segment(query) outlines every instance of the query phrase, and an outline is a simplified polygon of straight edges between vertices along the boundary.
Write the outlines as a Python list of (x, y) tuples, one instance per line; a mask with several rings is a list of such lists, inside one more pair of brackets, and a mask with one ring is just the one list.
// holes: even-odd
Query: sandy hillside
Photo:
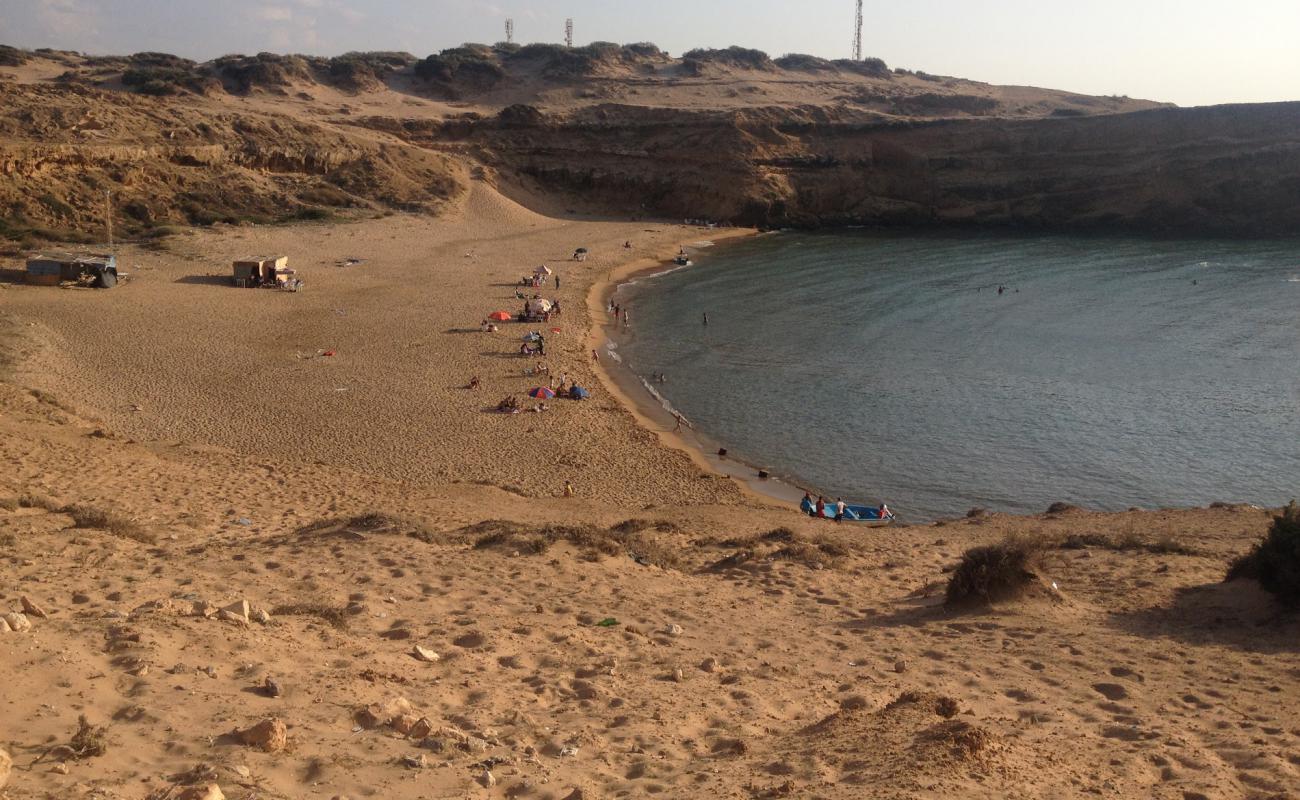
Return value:
[[(13, 758), (8, 798), (278, 798), (941, 797), (1273, 798), (1300, 794), (1300, 678), (1294, 658), (1300, 624), (1250, 582), (1220, 583), (1226, 564), (1266, 530), (1269, 514), (1247, 507), (1103, 515), (1072, 511), (1032, 518), (980, 516), (941, 525), (860, 531), (754, 503), (733, 483), (711, 476), (616, 404), (589, 359), (589, 289), (610, 274), (716, 233), (659, 224), (583, 221), (552, 207), (530, 212), (476, 179), (443, 220), (400, 215), (344, 225), (221, 227), (169, 239), (165, 250), (123, 249), (131, 279), (112, 291), (0, 284), (0, 607), (28, 612), (29, 631), (0, 633), (0, 744)], [(513, 416), (484, 412), (503, 395), (530, 387), (516, 323), (490, 335), (476, 326), (490, 309), (514, 310), (516, 278), (543, 261), (558, 271), (563, 312), (547, 342), (549, 365), (595, 387), (594, 400)], [(990, 609), (944, 610), (946, 574), (964, 550), (1011, 532), (1076, 538), (1047, 552), (1037, 593)], [(231, 288), (224, 278), (231, 257), (283, 251), (308, 281), (299, 294)], [(593, 253), (583, 264), (564, 260), (579, 245)], [(564, 479), (575, 482), (577, 497), (558, 497)]]

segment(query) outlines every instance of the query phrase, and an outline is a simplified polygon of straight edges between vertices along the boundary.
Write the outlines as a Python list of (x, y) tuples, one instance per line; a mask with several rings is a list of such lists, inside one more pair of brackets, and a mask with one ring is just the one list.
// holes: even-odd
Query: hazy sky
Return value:
[[(351, 50), (405, 50), (421, 56), (468, 41), (490, 43), (504, 39), (504, 18), (515, 19), (516, 41), (562, 41), (564, 18), (575, 19), (575, 43), (652, 41), (675, 55), (694, 47), (750, 46), (778, 55), (795, 51), (827, 57), (847, 57), (851, 54), (853, 0), (406, 0), (0, 0), (0, 42), (25, 47), (46, 46), (104, 54), (156, 50), (202, 59), (235, 52), (277, 51), (332, 55)], [(998, 83), (1035, 85), (1095, 94), (1124, 94), (1187, 105), (1300, 99), (1300, 0), (948, 0), (866, 0), (865, 52), (892, 65)]]

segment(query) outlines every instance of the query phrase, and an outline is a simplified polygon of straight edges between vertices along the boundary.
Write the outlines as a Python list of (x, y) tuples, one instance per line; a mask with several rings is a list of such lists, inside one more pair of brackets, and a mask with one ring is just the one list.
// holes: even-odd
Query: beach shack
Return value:
[(268, 257), (252, 257), (234, 261), (232, 279), (235, 286), (243, 288), (254, 288), (266, 286), (285, 286), (295, 280), (295, 271), (287, 267), (288, 256), (270, 256)]
[(26, 265), (26, 282), (33, 285), (56, 286), (65, 281), (87, 283), (98, 288), (111, 288), (117, 284), (118, 272), (115, 256), (107, 254), (89, 254), (45, 253), (28, 258)]

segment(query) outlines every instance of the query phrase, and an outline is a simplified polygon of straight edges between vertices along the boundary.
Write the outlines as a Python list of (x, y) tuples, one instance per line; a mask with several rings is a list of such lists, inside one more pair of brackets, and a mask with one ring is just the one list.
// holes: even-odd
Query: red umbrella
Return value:
[(513, 318), (509, 312), (503, 311), (496, 311), (489, 315), (489, 319), (500, 321), (507, 321)]
[(562, 329), (558, 327), (554, 327), (549, 330), (554, 333), (558, 333), (562, 332)]
[(556, 397), (555, 392), (546, 387), (535, 387), (527, 392), (527, 396), (538, 399), (552, 399)]

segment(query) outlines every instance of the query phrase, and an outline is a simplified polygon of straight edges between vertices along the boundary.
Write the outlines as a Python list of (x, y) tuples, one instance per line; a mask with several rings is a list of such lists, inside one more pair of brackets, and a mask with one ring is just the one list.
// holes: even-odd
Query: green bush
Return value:
[(1263, 588), (1273, 594), (1282, 602), (1293, 606), (1300, 605), (1300, 508), (1294, 500), (1273, 520), (1266, 537), (1254, 546), (1250, 552), (1235, 560), (1230, 566), (1225, 579), (1229, 581), (1239, 578), (1255, 578)]
[(773, 63), (767, 53), (754, 49), (733, 46), (723, 49), (696, 48), (687, 52), (683, 55), (683, 60), (699, 62), (716, 62), (755, 69), (769, 69), (773, 68)]

